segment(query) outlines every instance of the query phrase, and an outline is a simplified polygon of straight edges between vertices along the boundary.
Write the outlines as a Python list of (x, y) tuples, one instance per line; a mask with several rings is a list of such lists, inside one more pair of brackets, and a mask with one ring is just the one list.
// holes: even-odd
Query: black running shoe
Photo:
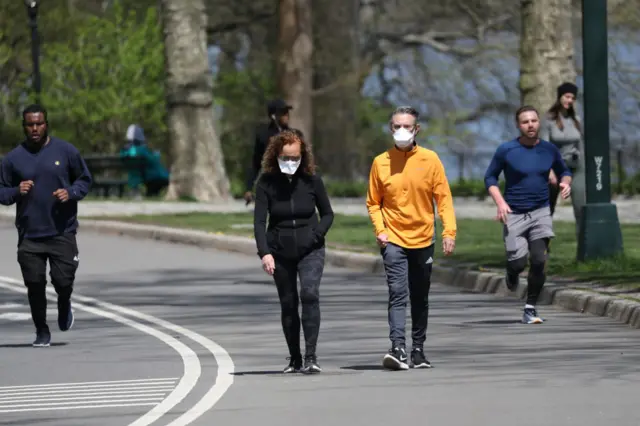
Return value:
[(308, 374), (318, 373), (322, 372), (322, 370), (317, 361), (317, 359), (316, 355), (306, 355), (304, 361), (304, 365), (302, 371), (302, 372)]
[(414, 348), (411, 353), (411, 368), (431, 368), (432, 366), (425, 356), (423, 350), (419, 348)]
[(58, 299), (58, 321), (59, 329), (64, 332), (69, 330), (73, 327), (74, 323), (74, 315), (72, 309), (70, 300), (62, 300)]
[(32, 347), (48, 347), (50, 346), (51, 336), (49, 329), (48, 328), (46, 329), (37, 330), (36, 333), (36, 338), (32, 345), (34, 346)]
[(390, 350), (384, 357), (382, 363), (384, 368), (391, 370), (408, 370), (409, 367), (407, 363), (408, 359), (406, 351), (404, 347), (395, 347)]
[(288, 365), (283, 371), (283, 373), (287, 374), (291, 373), (295, 373), (300, 371), (302, 367), (302, 358), (300, 357), (289, 357), (288, 360), (290, 360), (289, 364)]

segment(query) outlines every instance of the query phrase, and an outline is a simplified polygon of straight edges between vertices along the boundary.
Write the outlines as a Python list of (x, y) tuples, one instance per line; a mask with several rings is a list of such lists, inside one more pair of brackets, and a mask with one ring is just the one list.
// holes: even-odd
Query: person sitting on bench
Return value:
[(136, 192), (141, 184), (144, 184), (146, 188), (146, 196), (152, 197), (158, 196), (161, 191), (169, 185), (169, 172), (165, 166), (160, 162), (160, 153), (151, 151), (148, 147), (143, 130), (139, 125), (131, 124), (127, 130), (126, 138), (127, 142), (120, 152), (121, 157), (126, 158), (145, 158), (146, 164), (144, 171), (136, 169), (130, 169), (128, 173), (129, 186)]

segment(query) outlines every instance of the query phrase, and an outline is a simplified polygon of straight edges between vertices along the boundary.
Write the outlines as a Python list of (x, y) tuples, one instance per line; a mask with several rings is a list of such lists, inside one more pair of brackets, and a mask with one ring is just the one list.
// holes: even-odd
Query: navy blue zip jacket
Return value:
[[(87, 195), (92, 184), (92, 177), (80, 153), (72, 144), (51, 136), (50, 141), (37, 152), (31, 152), (24, 142), (7, 154), (2, 160), (0, 167), (0, 204), (8, 206), (16, 203), (16, 218), (15, 222), (20, 238), (36, 238), (56, 236), (65, 233), (75, 233), (78, 227), (77, 212), (77, 202)], [(57, 189), (67, 189), (70, 199), (63, 203), (52, 195)], [(34, 185), (27, 194), (21, 195), (19, 189), (20, 182), (32, 180)]]

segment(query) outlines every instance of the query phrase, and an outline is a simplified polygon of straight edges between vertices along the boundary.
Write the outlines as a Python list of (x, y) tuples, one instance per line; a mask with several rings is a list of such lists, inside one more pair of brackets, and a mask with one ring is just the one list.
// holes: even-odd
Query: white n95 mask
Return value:
[(393, 137), (397, 146), (401, 148), (407, 147), (413, 142), (414, 138), (414, 133), (404, 128), (401, 128), (394, 132)]
[(294, 161), (292, 160), (284, 160), (278, 159), (278, 162), (281, 172), (288, 175), (294, 175), (300, 165), (301, 161), (301, 160)]

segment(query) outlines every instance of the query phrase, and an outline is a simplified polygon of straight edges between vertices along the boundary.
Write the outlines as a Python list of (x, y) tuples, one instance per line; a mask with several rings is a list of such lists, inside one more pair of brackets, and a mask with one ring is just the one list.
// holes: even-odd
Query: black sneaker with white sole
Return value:
[(58, 321), (59, 329), (64, 332), (69, 330), (73, 327), (74, 323), (74, 315), (72, 309), (70, 300), (62, 300), (58, 299)]
[(41, 329), (36, 331), (36, 338), (33, 343), (32, 342), (33, 347), (49, 347), (50, 345), (51, 339), (51, 335), (49, 330), (48, 328), (46, 329)]
[(306, 355), (304, 361), (304, 365), (302, 369), (302, 372), (308, 374), (320, 373), (322, 370), (317, 361), (317, 357), (314, 355)]
[(384, 356), (382, 364), (384, 368), (391, 370), (408, 370), (409, 367), (407, 363), (408, 359), (406, 351), (404, 347), (394, 347)]
[(283, 373), (288, 374), (292, 373), (296, 373), (300, 371), (302, 367), (302, 357), (291, 357), (286, 359), (290, 360), (289, 364), (284, 368)]
[(425, 356), (423, 350), (419, 348), (414, 348), (411, 353), (411, 367), (416, 369), (423, 368), (432, 368), (432, 366)]

